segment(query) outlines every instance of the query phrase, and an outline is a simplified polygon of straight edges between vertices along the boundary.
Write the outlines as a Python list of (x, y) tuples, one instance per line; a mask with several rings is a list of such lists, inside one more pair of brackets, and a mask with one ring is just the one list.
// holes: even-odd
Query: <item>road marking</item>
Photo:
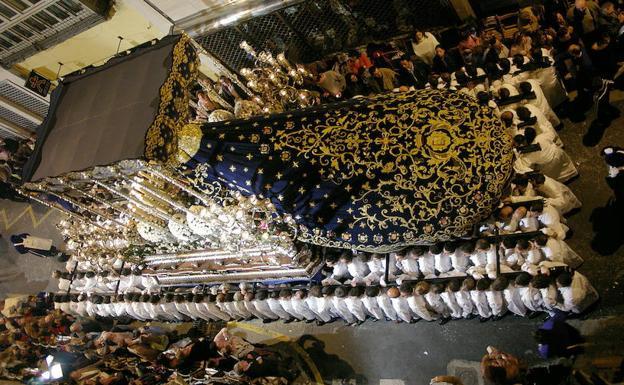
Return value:
[(5, 208), (0, 209), (0, 217), (4, 223), (4, 227), (5, 231), (9, 231), (21, 218), (27, 215), (30, 217), (32, 224), (34, 230), (56, 209), (50, 208), (39, 220), (31, 205), (27, 205), (22, 211), (15, 219), (9, 220)]
[(296, 351), (306, 363), (313, 374), (316, 385), (324, 385), (324, 382), (320, 372), (307, 352), (292, 339), (288, 336), (275, 331), (263, 328), (247, 323), (241, 323), (233, 321), (227, 323), (228, 328), (238, 328), (253, 332), (254, 333), (270, 337), (279, 341), (290, 342), (293, 347)]
[(403, 380), (393, 379), (381, 379), (379, 384), (382, 385), (405, 385), (405, 383)]

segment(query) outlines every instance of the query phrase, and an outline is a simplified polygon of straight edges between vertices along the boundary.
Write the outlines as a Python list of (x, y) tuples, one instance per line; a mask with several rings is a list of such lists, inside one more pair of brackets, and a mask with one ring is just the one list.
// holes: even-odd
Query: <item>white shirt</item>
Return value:
[(242, 301), (234, 301), (233, 303), (236, 310), (238, 314), (242, 315), (242, 317), (246, 319), (252, 317), (252, 313), (249, 311), (245, 305), (244, 301), (240, 300)]
[(447, 254), (443, 252), (443, 253), (435, 255), (434, 256), (434, 260), (435, 268), (438, 272), (442, 273), (446, 273), (452, 269), (452, 263), (450, 255)]
[(462, 251), (458, 250), (457, 250), (450, 256), (453, 269), (459, 272), (464, 273), (465, 273), (468, 268), (470, 261), (468, 257)]
[(315, 320), (316, 316), (312, 310), (309, 307), (304, 299), (296, 298), (294, 295), (291, 299), (291, 303), (293, 308), (293, 311), (298, 314), (300, 319), (303, 318), (307, 320)]
[(275, 320), (280, 318), (276, 313), (272, 311), (267, 299), (261, 300), (254, 299), (252, 302), (257, 311), (261, 313), (265, 319), (271, 319)]
[(349, 270), (347, 264), (340, 262), (336, 262), (333, 267), (331, 278), (338, 279), (336, 280), (341, 279), (347, 277), (349, 274)]
[(450, 314), (444, 302), (439, 294), (431, 291), (424, 295), (426, 301), (433, 310), (441, 316), (446, 317)]
[(490, 308), (488, 304), (487, 297), (485, 291), (472, 290), (470, 293), (471, 298), (477, 310), (480, 317), (487, 318), (491, 317), (492, 313)]
[(345, 298), (345, 302), (350, 312), (360, 321), (365, 321), (366, 317), (366, 313), (364, 305), (359, 297), (348, 296), (350, 297)]
[(449, 311), (452, 318), (462, 318), (462, 310), (461, 306), (457, 302), (456, 297), (454, 292), (448, 290), (440, 294), (440, 296), (444, 302)]
[(358, 258), (354, 258), (351, 262), (347, 264), (347, 269), (350, 275), (354, 278), (364, 278), (368, 275), (369, 271), (367, 264), (363, 262)]
[(247, 311), (255, 317), (255, 318), (260, 319), (269, 319), (269, 317), (265, 317), (261, 312), (259, 312), (255, 306), (253, 301), (244, 300), (243, 303)]
[(411, 275), (409, 276), (417, 277), (420, 275), (419, 264), (417, 260), (410, 258), (407, 257), (397, 262), (398, 266), (404, 274)]
[(316, 318), (324, 322), (330, 322), (332, 318), (332, 315), (327, 307), (321, 306), (324, 302), (322, 296), (321, 298), (308, 295), (305, 299), (305, 301), (308, 307), (316, 316)]
[(503, 292), (504, 298), (507, 304), (508, 309), (513, 313), (520, 316), (525, 316), (527, 311), (526, 307), (522, 301), (519, 290), (511, 283)]
[(555, 285), (550, 285), (546, 288), (539, 289), (542, 298), (544, 309), (550, 313), (554, 311), (558, 304), (557, 299), (557, 289)]
[(285, 311), (281, 304), (279, 300), (274, 298), (270, 298), (266, 300), (269, 305), (270, 309), (270, 310), (281, 318), (287, 320), (293, 317), (289, 314), (289, 313)]
[(332, 302), (334, 307), (340, 316), (342, 318), (349, 323), (351, 323), (355, 322), (355, 318), (354, 316), (349, 310), (344, 298), (340, 298), (336, 296), (332, 297)]
[(394, 309), (391, 299), (385, 294), (380, 294), (377, 298), (377, 302), (387, 318), (393, 321), (397, 321), (397, 315), (395, 310)]
[(230, 320), (230, 315), (220, 309), (215, 302), (211, 302), (205, 301), (202, 304), (208, 314), (213, 316), (217, 319), (220, 319), (226, 321)]
[(409, 305), (407, 299), (404, 297), (398, 297), (396, 298), (390, 298), (393, 307), (398, 317), (402, 320), (407, 323), (411, 322), (412, 317)]
[(432, 321), (436, 319), (437, 315), (429, 310), (427, 307), (427, 302), (424, 296), (419, 295), (415, 294), (407, 298), (407, 302), (409, 307), (411, 311), (419, 317), (427, 321)]
[(435, 275), (435, 260), (433, 255), (429, 253), (425, 253), (424, 255), (418, 258), (418, 265), (419, 269), (426, 278), (429, 276)]
[(589, 282), (585, 276), (578, 272), (574, 272), (571, 285), (568, 287), (561, 287), (558, 289), (563, 299), (563, 303), (558, 307), (563, 311), (577, 313), (577, 314), (581, 313), (598, 300), (599, 296), (596, 290)]
[(279, 302), (283, 309), (293, 317), (297, 319), (302, 319), (301, 315), (300, 315), (295, 312), (291, 302), (291, 298), (280, 298)]
[(475, 307), (473, 302), (471, 296), (470, 292), (461, 290), (454, 293), (458, 304), (462, 309), (462, 316), (465, 318), (469, 316), (475, 312)]
[(501, 316), (506, 312), (506, 308), (502, 291), (487, 290), (485, 292), (487, 301), (490, 308), (494, 316)]
[(362, 298), (362, 302), (364, 305), (368, 314), (369, 314), (373, 317), (379, 320), (381, 320), (385, 317), (382, 310), (378, 303), (377, 297), (371, 297), (365, 296)]
[(526, 287), (519, 287), (518, 290), (520, 294), (521, 299), (526, 308), (530, 311), (543, 311), (543, 302), (539, 290), (528, 286)]

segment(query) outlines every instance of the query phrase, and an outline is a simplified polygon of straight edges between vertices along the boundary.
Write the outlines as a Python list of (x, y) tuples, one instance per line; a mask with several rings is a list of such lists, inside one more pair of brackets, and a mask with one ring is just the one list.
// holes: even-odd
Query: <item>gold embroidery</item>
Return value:
[[(368, 242), (370, 238), (355, 230), (344, 232), (337, 238), (329, 237), (321, 231), (313, 231), (302, 226), (298, 238), (303, 241), (327, 246), (374, 251), (392, 250), (408, 244), (444, 241), (468, 234), (474, 224), (488, 215), (498, 202), (512, 170), (511, 139), (490, 109), (479, 106), (475, 100), (464, 94), (437, 90), (420, 90), (415, 92), (380, 95), (358, 109), (343, 109), (317, 123), (311, 123), (301, 119), (296, 123), (288, 121), (284, 129), (276, 130), (277, 148), (290, 159), (314, 159), (320, 168), (318, 172), (323, 179), (344, 186), (344, 191), (356, 190), (351, 202), (358, 210), (346, 209), (352, 217), (344, 219), (350, 230), (356, 225), (374, 233), (371, 241), (384, 246), (360, 245), (349, 243), (354, 239), (363, 244)], [(402, 234), (390, 230), (397, 227), (405, 230)], [(353, 180), (369, 179), (356, 186)]]
[(178, 147), (178, 135), (188, 120), (189, 104), (189, 89), (197, 74), (199, 63), (199, 59), (188, 35), (183, 34), (174, 46), (172, 56), (172, 63), (169, 75), (161, 87), (159, 92), (160, 98), (157, 116), (147, 132), (145, 140), (145, 155), (147, 159), (165, 161), (176, 164), (179, 156)]

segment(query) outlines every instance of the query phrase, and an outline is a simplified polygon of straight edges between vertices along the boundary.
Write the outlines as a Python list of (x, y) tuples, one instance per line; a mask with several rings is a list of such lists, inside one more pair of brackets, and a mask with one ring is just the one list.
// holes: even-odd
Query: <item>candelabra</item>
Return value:
[(247, 85), (255, 94), (251, 101), (260, 107), (262, 113), (276, 113), (292, 109), (305, 108), (318, 104), (318, 94), (301, 87), (306, 79), (312, 79), (312, 74), (299, 64), (292, 66), (282, 52), (275, 57), (267, 51), (256, 52), (245, 40), (240, 45), (242, 49), (255, 59), (255, 68), (242, 68), (240, 72), (247, 81)]

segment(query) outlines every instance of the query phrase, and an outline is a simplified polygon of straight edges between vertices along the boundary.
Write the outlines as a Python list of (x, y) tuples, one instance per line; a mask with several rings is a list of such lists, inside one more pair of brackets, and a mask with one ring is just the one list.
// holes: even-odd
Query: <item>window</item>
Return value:
[(26, 38), (29, 38), (33, 36), (33, 33), (26, 28), (20, 25), (15, 25), (14, 27), (10, 29), (10, 31)]
[(17, 13), (2, 3), (0, 3), (0, 15), (8, 19), (10, 19), (17, 15)]
[(23, 41), (20, 37), (13, 33), (9, 31), (6, 31), (0, 34), (0, 35), (4, 37), (8, 40), (12, 41), (16, 43), (20, 43)]
[(1, 38), (0, 39), (0, 47), (4, 48), (4, 49), (8, 50), (12, 48), (13, 44), (10, 43)]
[(20, 12), (24, 12), (29, 6), (28, 4), (20, 0), (3, 0), (2, 2), (7, 5)]
[(62, 6), (65, 10), (74, 14), (79, 13), (82, 9), (81, 5), (77, 3), (73, 0), (60, 0), (57, 4)]
[(42, 32), (46, 30), (46, 26), (36, 19), (34, 17), (30, 17), (23, 22), (35, 31), (40, 32)]
[(34, 15), (45, 24), (49, 26), (53, 26), (58, 23), (58, 20), (54, 17), (44, 10), (41, 11)]
[(70, 15), (62, 9), (56, 5), (52, 5), (48, 7), (47, 6), (46, 10), (51, 13), (57, 18), (61, 20), (63, 20), (67, 19)]

